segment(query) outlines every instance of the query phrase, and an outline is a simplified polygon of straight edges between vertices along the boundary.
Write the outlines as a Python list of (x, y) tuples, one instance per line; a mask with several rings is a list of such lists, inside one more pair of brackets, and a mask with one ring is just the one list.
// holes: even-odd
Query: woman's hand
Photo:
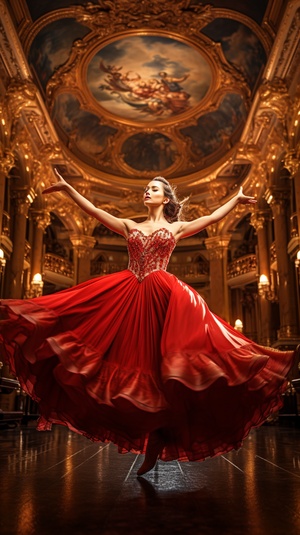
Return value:
[(255, 204), (257, 201), (258, 200), (253, 197), (244, 195), (243, 192), (243, 187), (240, 187), (239, 191), (236, 197), (237, 197), (238, 202), (242, 204)]
[(61, 191), (65, 191), (67, 190), (69, 186), (68, 184), (60, 174), (57, 170), (56, 167), (54, 170), (58, 178), (58, 180), (56, 183), (52, 183), (51, 186), (50, 186), (42, 191), (43, 194), (46, 194)]

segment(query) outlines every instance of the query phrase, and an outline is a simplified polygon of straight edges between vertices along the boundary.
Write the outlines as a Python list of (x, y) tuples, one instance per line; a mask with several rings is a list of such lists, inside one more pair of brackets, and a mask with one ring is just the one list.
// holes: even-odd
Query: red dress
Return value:
[(160, 457), (164, 460), (200, 460), (238, 448), (252, 427), (262, 424), (270, 414), (282, 405), (281, 395), (286, 386), (286, 376), (293, 364), (293, 352), (282, 352), (256, 345), (212, 313), (198, 293), (165, 270), (175, 245), (175, 238), (168, 229), (160, 229), (147, 236), (136, 228), (129, 233), (128, 246), (130, 260), (128, 269), (118, 273), (96, 278), (55, 294), (32, 299), (2, 301), (1, 309), (7, 318), (1, 322), (1, 336), (5, 357), (24, 390), (39, 403), (40, 414), (38, 430), (50, 429), (52, 423), (67, 425), (71, 429), (95, 441), (111, 441), (117, 444), (120, 452), (145, 452), (149, 432), (158, 428), (163, 429), (166, 445)]

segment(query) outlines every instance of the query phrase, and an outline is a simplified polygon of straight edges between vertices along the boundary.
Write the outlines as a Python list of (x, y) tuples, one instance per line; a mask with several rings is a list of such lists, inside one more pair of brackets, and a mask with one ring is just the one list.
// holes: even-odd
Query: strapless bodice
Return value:
[(128, 269), (133, 272), (139, 281), (140, 282), (148, 275), (155, 271), (162, 270), (166, 270), (171, 254), (177, 244), (173, 234), (167, 229), (161, 228), (146, 236), (140, 229), (133, 229), (129, 232), (128, 239), (128, 244), (129, 262)]

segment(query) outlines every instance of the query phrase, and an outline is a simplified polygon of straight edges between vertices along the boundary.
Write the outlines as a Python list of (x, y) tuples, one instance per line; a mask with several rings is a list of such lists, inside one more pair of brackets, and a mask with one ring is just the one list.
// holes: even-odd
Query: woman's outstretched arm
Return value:
[(255, 198), (250, 196), (243, 195), (243, 188), (241, 187), (236, 195), (226, 203), (217, 209), (209, 215), (201, 217), (189, 222), (182, 222), (181, 226), (176, 234), (179, 239), (189, 236), (199, 232), (208, 226), (221, 220), (233, 210), (237, 204), (253, 204), (257, 202)]
[(82, 209), (88, 214), (100, 221), (104, 225), (115, 232), (120, 234), (125, 237), (126, 237), (131, 226), (133, 224), (130, 220), (118, 218), (101, 209), (96, 207), (88, 200), (74, 189), (71, 185), (67, 183), (57, 170), (55, 169), (56, 174), (58, 178), (58, 181), (54, 183), (49, 187), (42, 191), (45, 194), (62, 191), (67, 193), (72, 200)]

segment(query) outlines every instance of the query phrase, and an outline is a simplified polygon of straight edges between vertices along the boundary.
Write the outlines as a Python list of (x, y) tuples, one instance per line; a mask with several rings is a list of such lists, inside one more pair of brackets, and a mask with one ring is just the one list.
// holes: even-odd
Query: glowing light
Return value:
[(1, 118), (3, 119), (1, 121), (3, 126), (5, 126), (6, 122), (5, 124), (5, 119)]
[(38, 284), (42, 282), (42, 275), (40, 273), (36, 273), (33, 277), (32, 282)]
[(3, 259), (4, 257), (4, 252), (1, 248), (0, 250), (0, 259)]
[(240, 319), (237, 319), (236, 318), (235, 323), (234, 327), (237, 331), (242, 332), (243, 328), (243, 323)]
[(268, 285), (269, 283), (268, 277), (266, 275), (262, 274), (259, 279), (260, 284), (264, 285)]

